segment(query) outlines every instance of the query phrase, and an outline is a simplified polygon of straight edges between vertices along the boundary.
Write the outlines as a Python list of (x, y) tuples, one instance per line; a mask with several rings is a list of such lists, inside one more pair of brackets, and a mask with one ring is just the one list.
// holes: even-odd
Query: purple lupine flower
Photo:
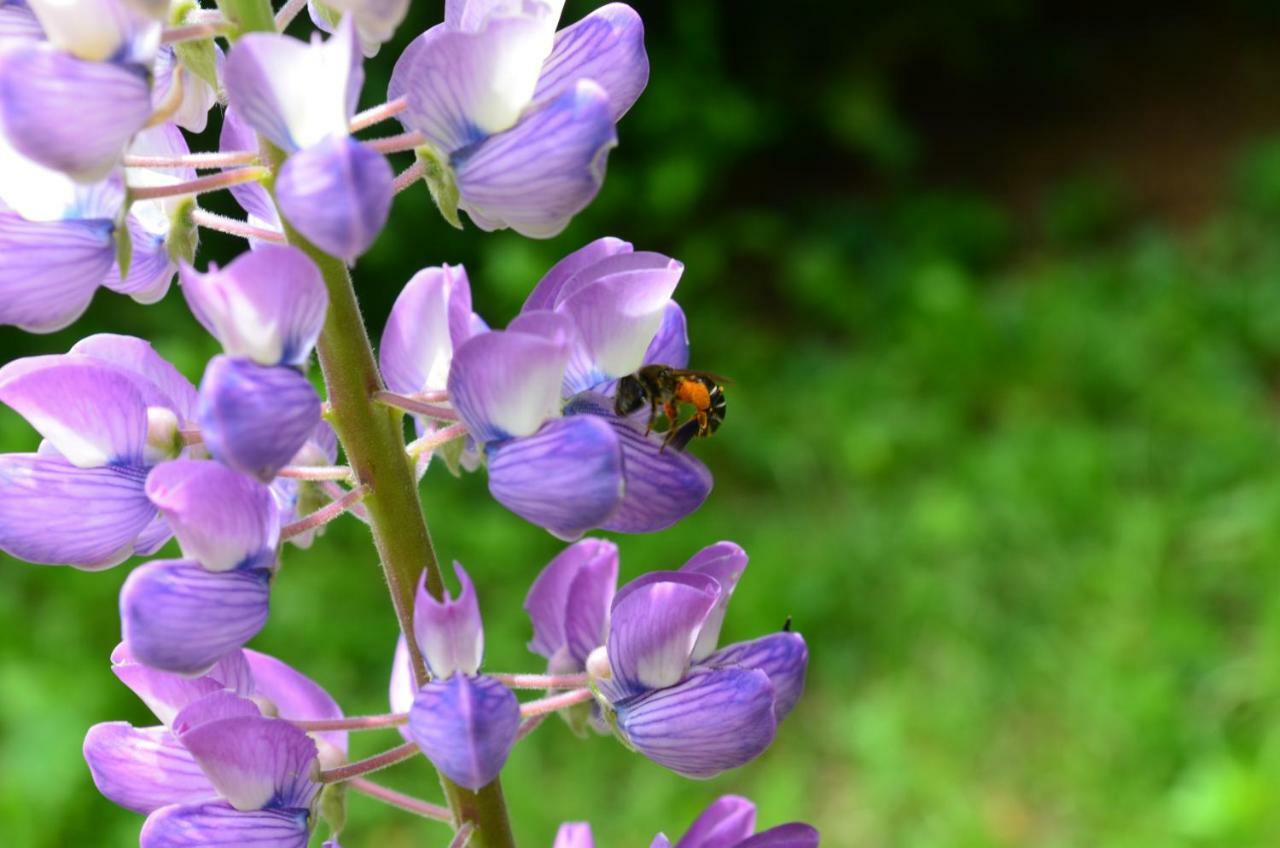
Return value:
[[(282, 224), (274, 202), (264, 186), (256, 182), (246, 182), (230, 187), (229, 191), (245, 212), (249, 223), (255, 226), (282, 233)], [(246, 122), (235, 107), (229, 104), (223, 111), (223, 122), (219, 139), (219, 149), (224, 152), (259, 151), (259, 138), (253, 127)], [(249, 239), (250, 247), (256, 250), (264, 244), (255, 239)]]
[(162, 725), (137, 729), (122, 721), (95, 725), (85, 737), (84, 754), (96, 786), (109, 800), (148, 817), (141, 836), (143, 846), (193, 846), (219, 843), (213, 839), (273, 847), (304, 846), (314, 822), (313, 809), (317, 786), (311, 774), (318, 763), (328, 768), (346, 760), (347, 740), (344, 732), (305, 734), (288, 721), (342, 718), (342, 710), (320, 686), (275, 658), (248, 650), (229, 653), (203, 676), (191, 677), (158, 671), (139, 664), (123, 644), (112, 654), (113, 672), (149, 706)]
[[(164, 45), (157, 51), (153, 69), (154, 83), (152, 93), (153, 107), (159, 110), (167, 106), (169, 99), (174, 93), (175, 78), (181, 86), (179, 100), (171, 122), (194, 133), (203, 133), (207, 126), (208, 114), (218, 100), (218, 93), (210, 83), (178, 61), (175, 49), (169, 45)], [(215, 74), (220, 75), (225, 56), (221, 48), (209, 41), (213, 57)]]
[(531, 295), (520, 315), (503, 331), (479, 332), (454, 352), (448, 383), (450, 399), (473, 439), (485, 448), (491, 494), (508, 508), (559, 537), (572, 540), (594, 526), (622, 532), (647, 532), (667, 528), (702, 504), (712, 486), (709, 472), (698, 460), (677, 450), (664, 450), (658, 434), (646, 434), (643, 421), (617, 417), (609, 393), (616, 379), (663, 355), (680, 364), (687, 356), (683, 317), (671, 297), (684, 266), (660, 254), (632, 252), (631, 244), (604, 238), (571, 254), (550, 270)]
[(308, 0), (308, 12), (315, 26), (325, 32), (332, 33), (336, 24), (344, 13), (353, 16), (365, 58), (371, 58), (377, 54), (381, 46), (392, 38), (396, 29), (404, 19), (409, 7), (409, 0), (327, 0), (323, 2)]
[(623, 743), (656, 762), (687, 777), (707, 778), (750, 761), (763, 752), (773, 739), (778, 724), (794, 706), (802, 692), (808, 656), (806, 644), (800, 634), (788, 631), (715, 649), (729, 599), (748, 561), (745, 553), (734, 543), (720, 542), (701, 550), (678, 571), (649, 573), (622, 587), (613, 598), (606, 647), (607, 671), (598, 674), (595, 656), (588, 662), (602, 706)]
[(238, 649), (261, 630), (267, 619), (270, 583), (277, 561), (280, 526), (278, 507), (270, 488), (219, 463), (206, 460), (176, 460), (155, 467), (146, 480), (146, 494), (168, 522), (182, 549), (183, 559), (153, 561), (134, 570), (121, 588), (120, 605), (124, 644), (137, 661), (159, 670), (185, 674), (201, 674)]
[(407, 97), (408, 108), (398, 118), (407, 129), (424, 133), (428, 142), (419, 154), (432, 163), (427, 175), (442, 212), (457, 225), (456, 209), (465, 210), (476, 225), (485, 230), (509, 228), (529, 237), (543, 238), (555, 235), (594, 198), (603, 181), (608, 151), (617, 144), (615, 125), (635, 101), (648, 80), (648, 62), (643, 43), (643, 24), (635, 11), (620, 2), (604, 6), (565, 30), (555, 33), (562, 4), (550, 2), (495, 3), (490, 0), (448, 0), (444, 21), (417, 38), (398, 59), (389, 87), (389, 99)]
[(268, 483), (303, 447), (320, 422), (321, 401), (303, 373), (323, 324), (329, 298), (316, 265), (296, 247), (266, 245), (242, 255), (226, 267), (202, 274), (184, 265), (182, 271), (183, 289), (192, 313), (222, 344), (226, 354), (212, 359), (200, 387), (199, 421), (205, 445), (216, 459)]
[[(676, 844), (674, 848), (818, 848), (819, 834), (812, 826), (798, 822), (787, 823), (753, 835), (755, 829), (756, 807), (751, 801), (740, 796), (726, 795), (716, 800), (699, 816)], [(567, 822), (560, 826), (553, 848), (596, 848), (590, 826), (582, 822)], [(653, 840), (650, 848), (672, 848), (669, 839), (661, 832)]]
[(170, 536), (169, 528), (143, 490), (151, 466), (183, 453), (180, 429), (194, 419), (195, 388), (142, 339), (104, 334), (83, 339), (66, 355), (21, 358), (0, 369), (0, 400), (22, 415), (45, 439), (36, 453), (0, 454), (0, 549), (20, 559), (43, 564), (65, 564), (90, 571), (110, 567), (134, 554), (147, 555), (158, 549)]
[(394, 191), (391, 167), (382, 156), (349, 136), (349, 128), (363, 80), (359, 46), (352, 17), (347, 15), (326, 42), (314, 41), (309, 45), (284, 35), (251, 33), (238, 40), (225, 62), (225, 83), (229, 99), (242, 120), (290, 155), (276, 177), (276, 197), (280, 213), (303, 235), (330, 254), (352, 261), (370, 246), (387, 220)]
[[(483, 653), (483, 631), (474, 587), (460, 564), (453, 564), (461, 587), (456, 600), (447, 593), (442, 601), (435, 600), (425, 589), (425, 576), (417, 591), (414, 615), (414, 635), (433, 678), (412, 696), (407, 734), (439, 770), (457, 784), (476, 791), (497, 778), (513, 746), (520, 719), (519, 705), (513, 693), (495, 679), (478, 673)], [(413, 681), (408, 652), (402, 637), (397, 649), (391, 692), (393, 709), (400, 710), (408, 703)]]

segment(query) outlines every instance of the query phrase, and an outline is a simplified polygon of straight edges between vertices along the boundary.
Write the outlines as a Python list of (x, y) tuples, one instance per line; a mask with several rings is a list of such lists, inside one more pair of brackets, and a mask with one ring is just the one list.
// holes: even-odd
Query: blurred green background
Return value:
[[(1280, 465), (1276, 432), (1280, 397), (1280, 10), (1269, 2), (1053, 4), (1016, 0), (889, 3), (642, 3), (653, 70), (649, 89), (623, 123), (603, 192), (563, 235), (544, 243), (444, 226), (422, 189), (398, 197), (391, 224), (355, 274), (375, 337), (398, 290), (419, 266), (465, 262), (480, 313), (502, 326), (553, 261), (599, 235), (617, 235), (688, 264), (678, 296), (690, 315), (694, 366), (732, 375), (727, 426), (694, 449), (716, 473), (716, 489), (702, 510), (668, 533), (620, 538), (624, 577), (679, 564), (701, 546), (724, 537), (742, 543), (753, 559), (726, 621), (725, 640), (756, 637), (792, 618), (813, 651), (807, 695), (760, 761), (707, 783), (686, 782), (601, 737), (581, 742), (553, 721), (516, 749), (505, 778), (520, 843), (548, 847), (561, 819), (590, 819), (601, 848), (644, 847), (659, 828), (675, 837), (712, 797), (737, 791), (758, 801), (762, 826), (800, 818), (820, 826), (827, 846), (1260, 846), (1280, 844)], [(141, 820), (97, 796), (78, 750), (94, 721), (151, 718), (107, 668), (118, 633), (116, 598), (128, 565), (98, 575), (0, 561), (0, 823), (10, 846), (133, 845)], [(348, 520), (308, 552), (289, 551), (266, 631), (253, 643), (313, 675), (353, 713), (383, 711), (394, 624), (366, 532)], [(532, 578), (560, 545), (490, 500), (482, 473), (457, 481), (435, 467), (422, 490), (440, 556), (463, 561), (480, 586), (491, 670), (535, 670), (520, 604)], [(39, 337), (0, 332), (4, 358), (64, 350), (89, 331), (142, 334), (195, 380), (214, 349), (176, 293), (148, 309), (106, 292), (70, 331)], [(346, 846), (445, 846), (446, 830), (354, 797)], [(436, 800), (439, 791), (424, 762), (386, 773), (385, 782)], [(29, 451), (37, 437), (7, 410), (0, 419), (0, 448)], [(369, 63), (366, 103), (378, 102), (399, 44)], [(418, 2), (402, 42), (440, 17), (438, 2)], [(355, 740), (360, 755), (396, 740), (367, 733)], [(204, 256), (226, 260), (236, 245), (213, 237)], [(592, 8), (571, 1), (567, 22)]]

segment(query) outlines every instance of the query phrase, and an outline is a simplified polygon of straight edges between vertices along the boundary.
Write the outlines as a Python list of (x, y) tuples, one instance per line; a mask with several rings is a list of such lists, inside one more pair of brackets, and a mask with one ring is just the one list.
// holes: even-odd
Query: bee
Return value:
[[(669, 423), (662, 447), (672, 446), (682, 451), (693, 437), (708, 437), (719, 428), (725, 417), (726, 403), (721, 384), (730, 382), (725, 378), (706, 372), (681, 369), (659, 364), (645, 365), (635, 373), (619, 379), (615, 401), (615, 412), (620, 415), (628, 415), (640, 409), (647, 403), (649, 407), (646, 435), (653, 430), (660, 406)], [(694, 408), (694, 415), (683, 423), (679, 421), (679, 404), (686, 404)]]

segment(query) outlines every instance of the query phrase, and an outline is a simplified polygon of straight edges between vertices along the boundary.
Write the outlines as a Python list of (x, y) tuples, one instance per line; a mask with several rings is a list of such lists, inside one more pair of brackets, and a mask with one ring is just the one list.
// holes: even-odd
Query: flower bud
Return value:
[(460, 672), (464, 675), (475, 675), (482, 660), (484, 643), (481, 617), (473, 584), (460, 564), (455, 561), (454, 566), (461, 588), (457, 598), (453, 599), (446, 590), (443, 600), (436, 600), (425, 590), (425, 574), (419, 587), (414, 613), (415, 636), (433, 677), (443, 679)]

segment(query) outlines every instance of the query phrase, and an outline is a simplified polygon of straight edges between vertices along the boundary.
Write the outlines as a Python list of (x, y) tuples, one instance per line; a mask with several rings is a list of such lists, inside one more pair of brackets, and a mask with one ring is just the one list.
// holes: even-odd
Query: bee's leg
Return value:
[(678, 409), (675, 402), (670, 401), (663, 403), (663, 410), (668, 420), (668, 432), (672, 432), (678, 427)]
[(697, 423), (697, 436), (702, 437), (709, 436), (710, 432), (708, 414), (706, 410), (698, 410), (695, 415), (695, 419)]
[(650, 403), (650, 413), (646, 424), (645, 435), (647, 436), (652, 430), (657, 417), (657, 401), (651, 398)]

